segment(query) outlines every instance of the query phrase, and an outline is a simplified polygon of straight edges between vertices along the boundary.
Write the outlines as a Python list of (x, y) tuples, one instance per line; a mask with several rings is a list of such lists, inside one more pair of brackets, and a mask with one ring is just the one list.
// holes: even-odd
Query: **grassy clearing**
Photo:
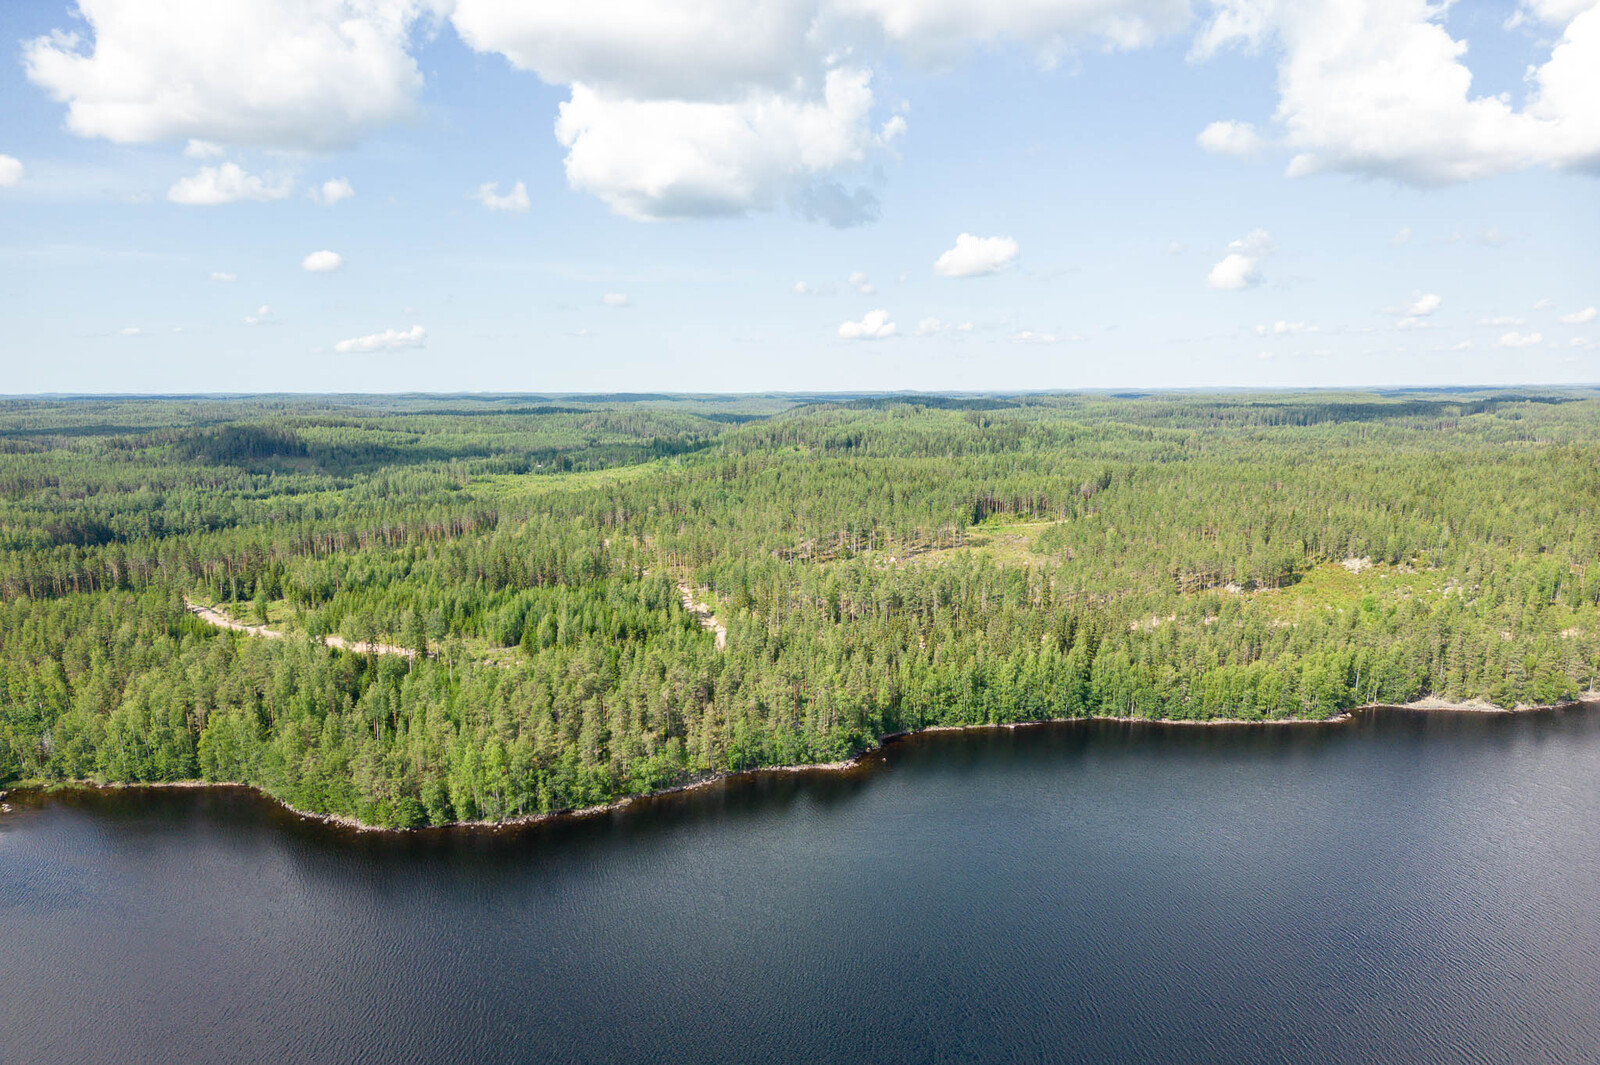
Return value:
[(513, 503), (526, 501), (557, 492), (574, 492), (628, 484), (668, 469), (674, 460), (662, 459), (636, 465), (613, 467), (599, 470), (563, 473), (517, 474), (492, 474), (476, 476), (471, 483), (472, 488), (485, 491), (502, 502)]

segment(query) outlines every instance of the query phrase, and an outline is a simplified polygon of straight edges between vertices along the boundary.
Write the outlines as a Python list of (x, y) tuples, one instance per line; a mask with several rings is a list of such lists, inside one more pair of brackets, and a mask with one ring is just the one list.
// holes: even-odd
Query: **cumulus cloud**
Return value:
[(1437, 311), (1442, 304), (1442, 297), (1433, 293), (1418, 293), (1413, 300), (1403, 308), (1403, 316), (1408, 317), (1421, 317), (1430, 315)]
[[(1008, 341), (1013, 343), (1032, 344), (1054, 344), (1060, 342), (1061, 338), (1055, 334), (1026, 330), (1022, 330), (1007, 337)], [(1080, 339), (1075, 337), (1068, 337), (1069, 340)]]
[(339, 341), (334, 346), (334, 350), (341, 354), (362, 353), (424, 346), (427, 334), (425, 329), (420, 325), (413, 325), (410, 329), (404, 330), (389, 329), (381, 332)]
[(1230, 253), (1212, 267), (1207, 277), (1207, 286), (1219, 290), (1239, 290), (1255, 286), (1261, 282), (1257, 259), (1240, 253)]
[(947, 278), (966, 278), (999, 272), (1015, 260), (1019, 252), (1018, 242), (1010, 237), (1001, 236), (982, 238), (961, 232), (954, 246), (940, 255), (933, 265), (934, 273)]
[(1257, 229), (1244, 237), (1229, 243), (1227, 253), (1208, 273), (1207, 282), (1211, 288), (1221, 290), (1239, 290), (1255, 286), (1262, 280), (1259, 268), (1260, 260), (1276, 250), (1276, 246), (1265, 230)]
[(450, 18), (461, 38), (476, 51), (501, 53), (515, 66), (570, 90), (555, 127), (557, 138), (568, 150), (566, 173), (571, 187), (596, 194), (622, 216), (643, 219), (742, 214), (788, 202), (804, 217), (836, 226), (861, 224), (878, 216), (878, 199), (868, 188), (849, 188), (839, 178), (862, 168), (874, 151), (889, 155), (908, 127), (904, 111), (875, 122), (867, 59), (895, 52), (920, 65), (944, 65), (972, 49), (1019, 41), (1047, 62), (1087, 41), (1112, 49), (1141, 47), (1188, 24), (1189, 0), (944, 0), (936, 5), (903, 0), (599, 0), (581, 5), (490, 0), (456, 0)]
[(1225, 291), (1240, 290), (1253, 287), (1261, 283), (1260, 261), (1276, 251), (1276, 245), (1265, 229), (1256, 229), (1242, 238), (1231, 242), (1223, 259), (1216, 263), (1208, 273), (1207, 283), (1210, 288)]
[(1482, 326), (1500, 327), (1513, 326), (1520, 326), (1526, 323), (1522, 317), (1503, 315), (1499, 315), (1480, 319), (1478, 324)]
[(1520, 348), (1532, 346), (1542, 343), (1543, 338), (1541, 334), (1537, 332), (1526, 334), (1513, 331), (1506, 333), (1499, 338), (1498, 342), (1499, 346), (1509, 348)]
[(612, 292), (614, 293), (607, 293), (602, 297), (602, 301), (606, 306), (616, 308), (622, 308), (630, 306), (630, 301), (628, 295)]
[(518, 180), (507, 195), (498, 194), (499, 182), (488, 182), (479, 186), (471, 196), (489, 210), (521, 213), (529, 210), (531, 203), (524, 183)]
[(1467, 43), (1454, 39), (1442, 24), (1450, 5), (1411, 0), (1218, 0), (1192, 51), (1202, 58), (1233, 44), (1253, 51), (1273, 44), (1279, 52), (1277, 120), (1286, 144), (1297, 151), (1287, 171), (1293, 177), (1335, 169), (1427, 186), (1466, 181), (1534, 166), (1593, 167), (1600, 163), (1600, 42), (1600, 5), (1570, 1), (1536, 5), (1546, 23), (1561, 30), (1547, 61), (1527, 72), (1527, 104), (1514, 108), (1508, 96), (1473, 95), (1471, 73), (1463, 61)]
[(151, 2), (147, 0), (77, 0), (82, 30), (62, 30), (22, 43), (22, 59), (27, 78), (67, 105), (66, 127), (76, 134), (125, 144), (191, 140), (295, 149), (329, 149), (350, 145), (365, 132), (410, 115), (423, 79), (409, 51), (411, 25), (425, 8), (425, 0), (254, 0)]
[[(753, 91), (737, 102), (611, 97), (584, 84), (574, 84), (570, 99), (559, 106), (556, 137), (568, 150), (564, 168), (570, 186), (597, 195), (619, 214), (637, 219), (732, 215), (773, 207), (785, 196), (798, 196), (801, 207), (828, 213), (841, 204), (804, 191), (826, 175), (863, 164), (874, 140), (866, 122), (873, 103), (869, 72), (837, 68), (827, 72), (820, 100), (767, 90)], [(855, 207), (866, 209), (866, 201), (851, 201)], [(832, 220), (850, 222), (842, 213)]]
[(342, 177), (325, 181), (321, 186), (312, 191), (312, 195), (315, 200), (323, 205), (330, 206), (354, 196), (355, 192), (350, 182)]
[(1053, 3), (1034, 0), (943, 0), (937, 4), (910, 0), (840, 0), (836, 7), (843, 12), (872, 18), (885, 38), (916, 64), (947, 64), (975, 45), (990, 46), (1014, 40), (1030, 47), (1048, 64), (1081, 42), (1092, 42), (1109, 51), (1141, 48), (1188, 26), (1191, 15), (1187, 0), (1073, 0)]
[(343, 264), (342, 256), (335, 252), (328, 250), (319, 250), (305, 256), (301, 264), (303, 270), (310, 272), (331, 272), (340, 269)]
[(1233, 121), (1215, 121), (1206, 126), (1197, 137), (1198, 144), (1208, 152), (1237, 156), (1249, 156), (1259, 152), (1263, 142), (1253, 124)]
[(860, 321), (846, 321), (839, 326), (838, 335), (841, 339), (852, 340), (868, 340), (885, 339), (895, 335), (897, 328), (895, 323), (889, 320), (889, 312), (882, 309), (869, 311)]
[(290, 194), (292, 185), (288, 180), (268, 181), (259, 176), (249, 174), (236, 164), (228, 162), (215, 167), (203, 167), (197, 174), (180, 179), (169, 188), (166, 198), (171, 202), (188, 205), (214, 206), (243, 201), (263, 202), (283, 199)]
[(139, 327), (135, 326), (130, 326), (119, 329), (120, 335), (127, 336), (138, 336), (143, 334), (143, 330)]
[(1594, 321), (1600, 314), (1596, 307), (1591, 306), (1577, 312), (1561, 316), (1559, 320), (1562, 324), (1571, 325), (1585, 324)]
[(1535, 301), (1532, 308), (1534, 310), (1545, 310), (1554, 307), (1555, 303), (1553, 299), (1546, 297)]
[(1392, 246), (1399, 247), (1407, 244), (1411, 241), (1413, 233), (1409, 226), (1400, 228), (1392, 238), (1390, 242)]
[(964, 333), (971, 332), (975, 326), (970, 322), (955, 323), (943, 321), (935, 317), (929, 317), (921, 320), (913, 334), (918, 337), (924, 337), (951, 332)]
[(268, 324), (272, 314), (270, 306), (265, 305), (260, 305), (254, 315), (248, 315), (243, 318), (244, 324), (253, 326), (261, 324)]
[(208, 141), (190, 138), (182, 154), (187, 158), (198, 160), (220, 158), (226, 154), (226, 149), (221, 145)]
[(230, 283), (236, 280), (236, 274), (232, 272), (220, 271), (213, 271), (210, 275), (210, 279), (215, 282)]
[(0, 188), (16, 186), (22, 179), (25, 169), (20, 160), (8, 155), (0, 154)]
[(867, 274), (861, 271), (857, 271), (850, 274), (847, 280), (849, 285), (856, 289), (859, 294), (870, 295), (876, 294), (877, 290)]

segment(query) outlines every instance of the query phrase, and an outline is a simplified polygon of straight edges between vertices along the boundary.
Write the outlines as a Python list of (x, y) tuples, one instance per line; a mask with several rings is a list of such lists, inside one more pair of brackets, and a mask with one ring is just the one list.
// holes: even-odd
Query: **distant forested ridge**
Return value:
[[(730, 770), (842, 759), (901, 729), (1097, 715), (1187, 719), (1325, 718), (1357, 705), (1437, 696), (1505, 705), (1555, 703), (1592, 688), (1600, 668), (1600, 392), (1509, 392), (911, 397), (369, 397), (0, 401), (0, 781), (249, 782), (298, 808), (392, 827), (509, 817), (594, 804)], [(225, 629), (194, 616), (186, 600), (284, 635), (272, 640)], [(331, 649), (330, 638), (420, 650), (412, 657)]]

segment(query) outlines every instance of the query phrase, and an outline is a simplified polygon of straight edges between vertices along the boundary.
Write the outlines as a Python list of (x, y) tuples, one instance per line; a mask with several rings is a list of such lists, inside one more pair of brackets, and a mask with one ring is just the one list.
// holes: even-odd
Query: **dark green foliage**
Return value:
[[(0, 780), (209, 780), (254, 783), (297, 807), (394, 826), (507, 817), (593, 804), (733, 768), (841, 759), (902, 728), (1104, 714), (1188, 719), (1326, 717), (1363, 702), (1403, 702), (1428, 693), (1507, 704), (1557, 702), (1593, 685), (1600, 652), (1600, 397), (1576, 392), (1369, 395), (857, 397), (840, 402), (749, 398), (428, 397), (0, 403)], [(288, 633), (272, 641), (217, 630), (184, 610), (185, 595)], [(729, 637), (723, 652), (681, 602), (680, 582), (712, 600)], [(317, 641), (324, 634), (424, 651), (424, 657), (335, 652)], [(1348, 558), (1374, 565), (1359, 577), (1332, 565)]]

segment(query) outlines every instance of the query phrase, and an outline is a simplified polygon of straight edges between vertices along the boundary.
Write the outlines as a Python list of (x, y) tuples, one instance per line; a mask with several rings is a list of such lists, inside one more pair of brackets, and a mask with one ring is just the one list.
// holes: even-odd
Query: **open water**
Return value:
[(514, 831), (362, 835), (303, 821), (243, 791), (123, 792), (23, 798), (0, 821), (0, 1063), (337, 1062), (1600, 1062), (1600, 708), (1508, 716), (1378, 711), (1332, 726), (1194, 728), (1088, 723), (909, 738), (850, 773), (765, 776), (642, 803), (595, 819)]

